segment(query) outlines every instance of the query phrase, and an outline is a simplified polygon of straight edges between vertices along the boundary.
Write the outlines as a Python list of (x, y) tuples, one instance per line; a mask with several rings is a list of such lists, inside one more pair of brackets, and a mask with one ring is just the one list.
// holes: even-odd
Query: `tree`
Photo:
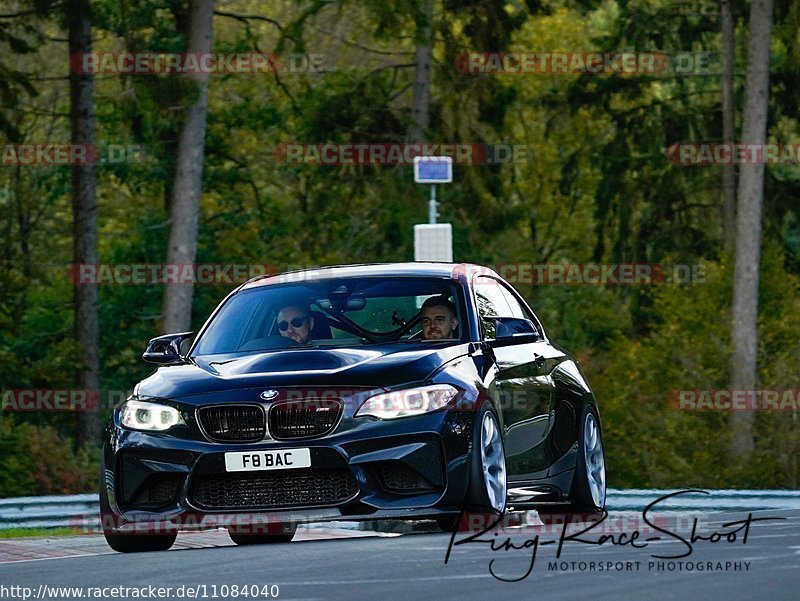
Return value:
[[(732, 343), (731, 384), (734, 389), (754, 389), (756, 382), (758, 327), (759, 271), (764, 181), (764, 164), (742, 164), (739, 177), (732, 317)], [(743, 115), (742, 142), (749, 144), (763, 145), (765, 141), (769, 90), (769, 65), (773, 0), (753, 0), (750, 14), (745, 103)], [(753, 451), (752, 425), (754, 420), (753, 412), (744, 411), (731, 413), (731, 451), (733, 460), (740, 460)]]
[(432, 45), (432, 32), (433, 0), (423, 0), (424, 23), (418, 24), (418, 42), (415, 50), (412, 106), (411, 113), (412, 122), (409, 128), (408, 136), (409, 142), (425, 142), (429, 125)]
[[(74, 264), (98, 264), (97, 233), (96, 173), (94, 164), (74, 164), (72, 169), (73, 259)], [(92, 391), (100, 391), (98, 292), (96, 284), (74, 285), (74, 329), (83, 364), (77, 378), (79, 388)], [(91, 73), (81, 73), (71, 70), (69, 74), (71, 143), (93, 149), (95, 141), (93, 93), (93, 77)], [(90, 9), (89, 0), (69, 0), (64, 6), (67, 23), (70, 56), (80, 53), (87, 53), (92, 51)], [(100, 425), (96, 411), (77, 412), (77, 444), (82, 445), (99, 441)]]
[[(208, 73), (197, 73), (192, 75), (196, 82), (196, 99), (188, 108), (180, 131), (174, 183), (170, 204), (171, 228), (166, 262), (170, 265), (189, 265), (194, 263), (196, 255), (199, 206), (201, 193), (207, 114), (208, 90)], [(190, 327), (193, 291), (193, 283), (179, 284), (166, 284), (162, 314), (164, 331), (169, 332), (186, 330)], [(211, 49), (214, 0), (191, 0), (189, 11), (187, 53), (208, 53)]]
[[(722, 61), (722, 109), (723, 143), (728, 144), (734, 143), (734, 70), (735, 54), (734, 21), (731, 0), (721, 0)], [(735, 242), (736, 212), (736, 192), (735, 165), (722, 165), (722, 185), (723, 191), (722, 206), (724, 247), (727, 254), (732, 254)]]

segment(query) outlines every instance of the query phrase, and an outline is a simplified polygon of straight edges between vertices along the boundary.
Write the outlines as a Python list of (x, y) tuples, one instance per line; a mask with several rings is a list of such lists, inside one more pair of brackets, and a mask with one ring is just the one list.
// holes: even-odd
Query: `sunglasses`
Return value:
[(288, 330), (289, 324), (290, 322), (293, 328), (297, 328), (301, 327), (308, 318), (308, 315), (303, 317), (298, 317), (294, 318), (289, 321), (282, 321), (277, 323), (279, 331), (284, 331)]

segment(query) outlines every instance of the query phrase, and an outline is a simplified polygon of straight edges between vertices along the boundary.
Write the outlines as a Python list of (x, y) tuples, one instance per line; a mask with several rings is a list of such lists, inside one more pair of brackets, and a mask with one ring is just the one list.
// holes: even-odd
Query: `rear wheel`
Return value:
[(574, 504), (579, 510), (600, 511), (605, 507), (606, 493), (606, 480), (605, 461), (600, 426), (596, 411), (591, 405), (587, 405), (583, 417), (579, 447), (579, 454), (573, 488), (573, 496)]
[(539, 513), (548, 515), (550, 519), (554, 515), (565, 514), (585, 514), (589, 520), (601, 513), (605, 506), (606, 494), (606, 480), (605, 461), (599, 420), (596, 409), (591, 405), (587, 405), (583, 413), (578, 442), (578, 456), (570, 495), (571, 499), (569, 505), (558, 505), (539, 508)]
[(289, 523), (283, 523), (279, 524), (270, 524), (267, 532), (254, 532), (252, 527), (229, 527), (228, 532), (232, 541), (238, 545), (268, 544), (290, 542), (296, 533), (297, 525)]

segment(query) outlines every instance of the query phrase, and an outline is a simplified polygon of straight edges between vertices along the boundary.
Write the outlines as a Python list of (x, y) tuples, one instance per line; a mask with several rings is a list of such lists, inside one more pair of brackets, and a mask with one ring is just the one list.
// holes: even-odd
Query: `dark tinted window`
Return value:
[[(464, 312), (458, 289), (450, 278), (384, 277), (329, 279), (270, 285), (243, 290), (229, 299), (203, 333), (194, 350), (193, 355), (223, 354), (305, 346), (335, 348), (335, 347), (420, 340), (420, 309), (423, 302), (431, 296), (443, 296), (455, 304), (460, 324)], [(301, 327), (307, 327), (310, 332), (307, 342), (300, 343), (287, 337), (289, 320), (279, 312), (287, 307), (302, 309), (294, 312)]]

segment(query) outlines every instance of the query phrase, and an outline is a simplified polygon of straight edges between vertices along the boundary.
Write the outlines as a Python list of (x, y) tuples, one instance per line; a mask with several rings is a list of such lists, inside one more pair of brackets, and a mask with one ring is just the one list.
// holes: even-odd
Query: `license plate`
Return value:
[(262, 451), (240, 452), (231, 452), (225, 453), (225, 464), (227, 472), (276, 470), (306, 468), (311, 466), (310, 449), (306, 448), (289, 449)]

